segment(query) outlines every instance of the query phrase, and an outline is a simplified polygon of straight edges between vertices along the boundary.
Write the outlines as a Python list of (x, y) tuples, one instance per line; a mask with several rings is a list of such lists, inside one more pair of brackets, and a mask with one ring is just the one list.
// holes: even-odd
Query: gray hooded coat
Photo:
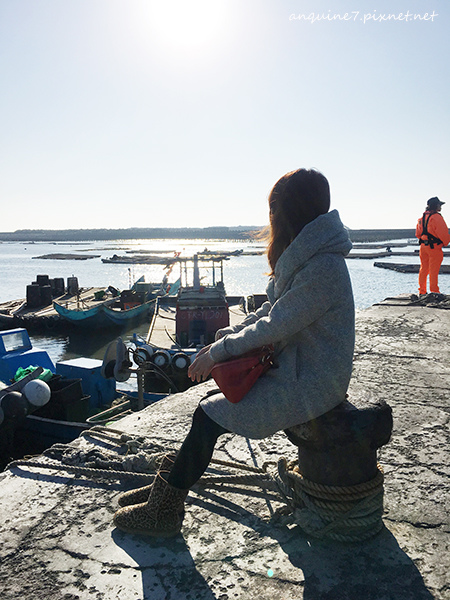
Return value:
[(354, 346), (354, 303), (350, 279), (344, 258), (351, 249), (351, 243), (335, 209), (317, 218), (305, 227), (282, 254), (276, 264), (274, 277), (270, 278), (267, 290), (268, 301), (237, 326), (221, 329), (223, 336), (211, 345), (210, 354), (215, 362), (223, 361), (267, 344), (274, 344), (277, 368), (272, 368), (260, 379), (239, 403), (233, 405), (220, 392), (202, 400), (201, 406), (210, 418), (230, 431), (246, 437), (258, 439), (317, 417), (335, 407), (344, 400), (351, 375)]

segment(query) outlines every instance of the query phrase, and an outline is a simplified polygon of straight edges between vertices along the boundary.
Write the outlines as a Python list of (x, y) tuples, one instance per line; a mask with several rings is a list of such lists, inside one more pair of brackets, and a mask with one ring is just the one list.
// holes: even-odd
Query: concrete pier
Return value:
[[(102, 600), (227, 600), (242, 599), (275, 600), (448, 600), (450, 596), (450, 469), (449, 465), (450, 359), (450, 310), (424, 305), (410, 306), (405, 297), (372, 307), (357, 315), (357, 346), (349, 397), (388, 401), (393, 410), (394, 426), (391, 442), (381, 448), (378, 459), (385, 473), (384, 531), (369, 540), (351, 544), (318, 541), (305, 535), (298, 526), (274, 522), (270, 516), (284, 504), (275, 492), (241, 484), (227, 485), (225, 490), (198, 486), (189, 494), (182, 535), (167, 541), (124, 534), (111, 526), (119, 493), (133, 485), (117, 479), (98, 479), (37, 467), (19, 466), (0, 474), (0, 599), (5, 600)], [(134, 436), (144, 435), (159, 448), (177, 448), (189, 429), (190, 417), (200, 397), (215, 385), (209, 381), (123, 419), (116, 427)], [(214, 458), (259, 467), (282, 456), (295, 461), (297, 450), (282, 432), (268, 439), (256, 441), (229, 435), (222, 437)], [(85, 455), (104, 448), (118, 455), (118, 448), (100, 439), (85, 437), (73, 443)], [(229, 473), (228, 467), (215, 464), (209, 473)], [(52, 463), (51, 458), (38, 458), (39, 463)]]

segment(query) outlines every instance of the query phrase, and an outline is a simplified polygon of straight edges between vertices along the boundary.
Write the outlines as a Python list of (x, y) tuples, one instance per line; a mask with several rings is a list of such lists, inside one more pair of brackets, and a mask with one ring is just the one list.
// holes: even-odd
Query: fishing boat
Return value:
[[(26, 329), (19, 328), (0, 332), (0, 380), (5, 387), (0, 390), (0, 455), (6, 452), (9, 457), (13, 456), (20, 439), (26, 442), (32, 440), (39, 452), (55, 443), (67, 443), (78, 437), (81, 432), (95, 425), (113, 422), (132, 412), (154, 403), (165, 397), (165, 393), (146, 393), (141, 389), (131, 389), (131, 385), (118, 388), (114, 379), (104, 377), (102, 371), (102, 361), (82, 357), (58, 362), (54, 364), (46, 351), (33, 347)], [(50, 388), (50, 399), (40, 406), (33, 406), (20, 394), (10, 395), (12, 391), (21, 391), (27, 382), (37, 377), (42, 378)], [(2, 406), (8, 409), (3, 411)]]
[(68, 308), (55, 301), (53, 303), (53, 307), (60, 317), (77, 327), (90, 328), (98, 329), (111, 327), (128, 328), (148, 318), (154, 310), (155, 304), (155, 299), (151, 299), (140, 303), (131, 303), (123, 302), (123, 297), (122, 300), (110, 300), (89, 308), (80, 307)]
[(223, 279), (223, 258), (219, 256), (204, 256), (201, 252), (190, 259), (184, 258), (180, 260), (180, 274), (178, 292), (173, 302), (169, 297), (161, 297), (157, 299), (153, 316), (146, 339), (134, 334), (132, 341), (146, 364), (144, 380), (144, 391), (163, 392), (172, 392), (183, 391), (193, 384), (187, 376), (189, 366), (201, 348), (214, 341), (217, 330), (242, 321), (246, 314), (245, 304), (242, 298), (231, 298), (226, 295)]
[(11, 301), (0, 304), (0, 329), (10, 329), (20, 327), (37, 331), (58, 329), (66, 331), (68, 327), (85, 328), (129, 328), (150, 318), (154, 309), (154, 298), (167, 293), (167, 282), (170, 267), (161, 282), (155, 283), (144, 282), (144, 277), (139, 278), (132, 286), (130, 276), (130, 288), (121, 291), (111, 285), (107, 287), (79, 287), (77, 277), (68, 277), (66, 288), (63, 278), (50, 279), (47, 275), (38, 275), (35, 282), (27, 286), (25, 299)]
[(36, 281), (26, 286), (26, 298), (0, 303), (0, 329), (7, 329), (23, 327), (29, 330), (41, 330), (54, 329), (62, 321), (52, 305), (53, 300), (66, 304), (76, 303), (86, 305), (98, 302), (98, 297), (109, 298), (112, 302), (114, 296), (120, 293), (112, 287), (106, 288), (79, 288), (77, 277), (68, 277), (66, 288), (64, 278), (50, 279), (48, 275), (37, 275)]

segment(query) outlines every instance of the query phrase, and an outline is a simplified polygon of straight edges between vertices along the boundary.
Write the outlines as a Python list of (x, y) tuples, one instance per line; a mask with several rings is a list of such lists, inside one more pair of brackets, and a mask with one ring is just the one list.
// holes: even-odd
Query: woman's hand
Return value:
[(193, 381), (201, 382), (206, 380), (210, 373), (215, 363), (210, 356), (209, 349), (210, 349), (210, 345), (201, 349), (194, 360), (189, 367), (188, 372), (189, 378)]

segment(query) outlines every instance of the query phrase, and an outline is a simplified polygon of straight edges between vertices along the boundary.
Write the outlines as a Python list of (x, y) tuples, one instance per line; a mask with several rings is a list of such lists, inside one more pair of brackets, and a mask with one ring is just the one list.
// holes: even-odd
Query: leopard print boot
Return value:
[(167, 482), (168, 472), (159, 471), (156, 475), (147, 502), (121, 508), (114, 514), (114, 523), (117, 528), (128, 533), (146, 535), (156, 537), (171, 537), (176, 535), (180, 532), (183, 518), (183, 510), (184, 502), (189, 490), (176, 489)]
[[(146, 486), (125, 492), (119, 496), (118, 501), (119, 506), (123, 507), (126, 506), (143, 503), (147, 501), (153, 484), (153, 482)], [(158, 470), (170, 472), (176, 457), (174, 454), (165, 454), (163, 457)]]

